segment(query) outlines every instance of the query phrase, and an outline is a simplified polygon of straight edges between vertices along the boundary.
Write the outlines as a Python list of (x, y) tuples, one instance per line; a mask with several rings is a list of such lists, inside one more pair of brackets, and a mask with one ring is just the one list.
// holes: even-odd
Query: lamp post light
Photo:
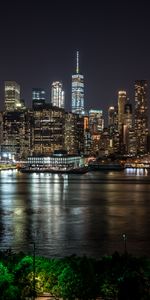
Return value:
[(126, 240), (127, 242), (127, 237), (126, 233), (123, 233), (122, 235), (124, 242), (124, 253), (127, 253), (127, 245)]

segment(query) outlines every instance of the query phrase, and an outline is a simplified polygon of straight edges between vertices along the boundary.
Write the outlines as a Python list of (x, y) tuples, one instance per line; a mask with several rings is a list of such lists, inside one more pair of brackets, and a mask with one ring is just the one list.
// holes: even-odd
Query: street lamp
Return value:
[(124, 242), (124, 253), (127, 253), (127, 244), (126, 243), (127, 237), (126, 233), (123, 233), (122, 235)]

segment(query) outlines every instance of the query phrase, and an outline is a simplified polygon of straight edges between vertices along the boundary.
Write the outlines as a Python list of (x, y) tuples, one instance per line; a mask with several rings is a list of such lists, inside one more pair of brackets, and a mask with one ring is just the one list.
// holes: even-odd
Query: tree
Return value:
[(30, 296), (32, 295), (34, 291), (33, 290), (33, 282), (34, 278), (33, 269), (33, 261), (32, 257), (28, 256), (27, 256), (22, 259), (21, 260), (15, 267), (14, 272), (14, 277), (15, 283), (18, 287), (23, 297), (26, 296)]
[(76, 273), (74, 271), (69, 265), (65, 267), (62, 272), (58, 277), (58, 283), (57, 288), (55, 285), (53, 292), (54, 292), (56, 296), (62, 297), (63, 299), (67, 299), (71, 300), (75, 299), (78, 293), (78, 289), (80, 284), (80, 276)]
[(1, 293), (0, 298), (2, 300), (15, 300), (17, 294), (19, 295), (17, 287), (14, 287), (13, 284), (13, 277), (8, 271), (7, 267), (5, 267), (0, 261), (0, 289)]

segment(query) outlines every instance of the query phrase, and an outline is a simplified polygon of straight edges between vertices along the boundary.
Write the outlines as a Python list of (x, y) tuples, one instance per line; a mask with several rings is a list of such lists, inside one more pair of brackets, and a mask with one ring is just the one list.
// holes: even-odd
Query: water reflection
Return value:
[(150, 185), (150, 177), (147, 171), (139, 174), (137, 171), (131, 173), (126, 170), (123, 172), (93, 172), (82, 175), (35, 174), (23, 174), (14, 171), (9, 172), (5, 171), (0, 173), (0, 234), (1, 248), (6, 248), (11, 247), (15, 250), (29, 251), (33, 243), (36, 239), (36, 250), (39, 254), (49, 256), (60, 256), (69, 255), (75, 253), (79, 255), (87, 254), (97, 257), (101, 254), (110, 253), (116, 250), (123, 251), (122, 233), (126, 232), (128, 236), (128, 247), (131, 252), (137, 254), (148, 254), (150, 249), (150, 243), (149, 239), (150, 229), (150, 221), (149, 217), (150, 209), (149, 199)]
[(126, 167), (125, 172), (127, 175), (131, 175), (132, 177), (132, 175), (141, 176), (148, 176), (149, 172), (148, 169), (144, 168), (127, 168)]

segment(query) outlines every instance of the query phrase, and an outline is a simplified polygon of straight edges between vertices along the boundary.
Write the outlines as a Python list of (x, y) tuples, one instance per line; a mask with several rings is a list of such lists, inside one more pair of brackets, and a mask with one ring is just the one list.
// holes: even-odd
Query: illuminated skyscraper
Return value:
[(45, 94), (46, 94), (44, 89), (40, 88), (33, 88), (32, 91), (32, 104), (33, 108), (41, 106), (45, 103), (46, 97), (45, 99)]
[(135, 82), (135, 132), (137, 141), (137, 152), (142, 153), (146, 153), (147, 151), (147, 146), (148, 126), (148, 112), (147, 99), (148, 101), (147, 81), (145, 80), (138, 80), (136, 81)]
[(100, 138), (104, 128), (104, 122), (103, 111), (99, 109), (90, 109), (89, 112), (89, 131), (91, 138), (91, 153), (94, 154), (98, 153), (99, 149), (99, 144)]
[(17, 109), (17, 108), (20, 104), (20, 85), (14, 81), (5, 81), (5, 110), (8, 111), (13, 111)]
[(132, 106), (132, 105), (129, 101), (129, 99), (128, 99), (125, 105), (124, 112), (124, 125), (125, 125), (130, 129), (132, 128), (133, 122)]
[(102, 132), (104, 128), (104, 122), (103, 111), (98, 109), (92, 109), (90, 110), (89, 111), (89, 128), (92, 134), (94, 133), (97, 134)]
[(84, 152), (84, 117), (80, 115), (68, 112), (66, 113), (65, 114), (65, 123), (64, 128), (65, 126), (64, 141), (64, 147), (66, 151), (67, 149), (68, 154), (80, 154)]
[(32, 100), (45, 100), (45, 90), (41, 88), (33, 88), (32, 91)]
[(124, 124), (125, 109), (125, 105), (127, 101), (126, 91), (119, 91), (118, 94), (118, 130), (121, 135), (122, 133), (122, 128)]
[(58, 81), (56, 81), (52, 83), (51, 94), (51, 102), (52, 106), (58, 107), (60, 108), (64, 108), (65, 104), (64, 92), (62, 88), (62, 83)]
[(132, 105), (129, 101), (129, 99), (128, 98), (126, 105), (125, 103), (124, 116), (123, 134), (123, 141), (124, 149), (125, 153), (132, 153), (132, 155), (134, 151), (134, 147), (133, 130), (133, 126), (132, 128), (133, 122)]
[(53, 107), (48, 103), (43, 104), (45, 105), (38, 107), (37, 105), (35, 108), (32, 115), (33, 119), (33, 123), (34, 125), (32, 129), (32, 151), (36, 154), (47, 154), (52, 153), (56, 150), (58, 150), (63, 149), (64, 141), (64, 124), (65, 114), (64, 110), (57, 107)]
[(72, 112), (75, 113), (80, 114), (84, 114), (84, 76), (80, 74), (79, 67), (79, 53), (77, 50), (76, 65), (76, 74), (72, 75)]
[(118, 119), (118, 111), (116, 107), (112, 106), (111, 105), (108, 109), (108, 124), (109, 128), (116, 129), (117, 129)]
[(118, 106), (110, 106), (108, 110), (108, 130), (110, 138), (110, 148), (112, 151), (112, 153), (118, 152), (119, 150), (119, 140), (118, 123)]

